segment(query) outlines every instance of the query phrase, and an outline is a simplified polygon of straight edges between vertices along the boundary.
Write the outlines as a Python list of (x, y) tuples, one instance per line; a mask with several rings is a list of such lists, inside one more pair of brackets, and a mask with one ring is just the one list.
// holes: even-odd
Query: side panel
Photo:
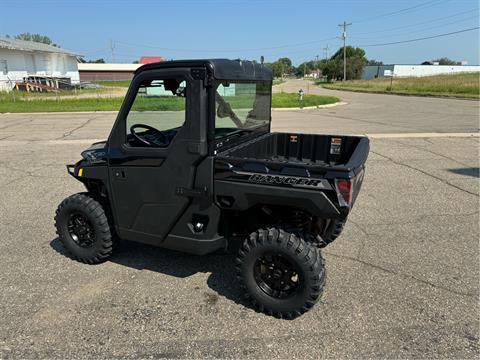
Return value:
[(287, 205), (307, 210), (312, 214), (324, 218), (340, 218), (344, 217), (329, 198), (321, 191), (263, 185), (215, 180), (215, 186), (216, 198), (217, 202), (222, 208), (234, 210), (246, 210), (258, 204)]

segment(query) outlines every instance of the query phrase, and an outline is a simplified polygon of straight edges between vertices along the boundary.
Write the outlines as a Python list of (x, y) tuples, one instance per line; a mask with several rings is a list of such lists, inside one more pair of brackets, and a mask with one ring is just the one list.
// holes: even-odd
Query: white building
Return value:
[(19, 40), (10, 38), (0, 37), (0, 91), (10, 90), (14, 87), (16, 82), (21, 82), (26, 76), (43, 76), (63, 78), (68, 78), (72, 84), (79, 83), (80, 79), (77, 64), (77, 54), (73, 52), (49, 45), (35, 42)]
[(391, 65), (373, 65), (365, 66), (363, 71), (362, 78), (363, 80), (367, 80), (378, 77), (383, 77), (385, 73), (385, 70), (389, 70), (396, 77), (418, 77), (445, 74), (449, 74), (465, 72), (480, 72), (480, 65), (401, 65), (393, 64)]

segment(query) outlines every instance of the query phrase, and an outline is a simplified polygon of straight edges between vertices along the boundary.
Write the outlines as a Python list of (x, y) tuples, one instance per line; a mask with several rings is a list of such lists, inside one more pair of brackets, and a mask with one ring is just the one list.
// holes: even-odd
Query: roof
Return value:
[(81, 55), (77, 53), (47, 44), (30, 41), (27, 41), (4, 37), (0, 37), (0, 48), (15, 50), (23, 51), (36, 52), (43, 52), (58, 53), (67, 55), (76, 56)]
[(146, 64), (163, 61), (163, 58), (159, 56), (142, 56), (139, 61), (140, 64)]
[(200, 59), (198, 60), (185, 60), (165, 61), (144, 65), (137, 69), (136, 73), (149, 70), (168, 68), (195, 67), (204, 67), (212, 73), (214, 78), (220, 80), (259, 80), (272, 81), (272, 72), (264, 65), (256, 62), (244, 60), (214, 59)]
[(373, 65), (365, 65), (365, 67), (369, 67), (388, 66), (423, 66), (427, 67), (438, 66), (443, 67), (460, 66), (464, 67), (475, 66), (480, 66), (478, 65), (471, 65), (467, 64), (463, 65), (439, 65), (441, 64), (435, 65), (416, 64), (402, 64), (396, 63), (398, 64), (391, 64)]
[(116, 71), (135, 72), (142, 64), (132, 64), (112, 63), (78, 63), (78, 71), (103, 71), (107, 72), (110, 71), (114, 72)]

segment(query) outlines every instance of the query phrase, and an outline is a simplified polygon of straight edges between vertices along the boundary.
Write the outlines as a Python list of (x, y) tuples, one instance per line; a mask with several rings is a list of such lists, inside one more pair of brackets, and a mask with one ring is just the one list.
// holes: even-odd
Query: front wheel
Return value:
[(271, 228), (267, 230), (262, 229), (252, 233), (239, 251), (237, 259), (237, 273), (241, 286), (245, 292), (245, 296), (259, 311), (282, 318), (294, 318), (309, 310), (319, 299), (322, 295), (325, 282), (325, 272), (324, 261), (319, 250), (297, 235), (278, 228)]
[(55, 224), (59, 238), (66, 249), (75, 259), (86, 263), (93, 264), (103, 262), (112, 254), (113, 248), (113, 244), (112, 233), (108, 221), (107, 216), (101, 204), (87, 194), (82, 193), (75, 194), (65, 199), (57, 208), (55, 218)]

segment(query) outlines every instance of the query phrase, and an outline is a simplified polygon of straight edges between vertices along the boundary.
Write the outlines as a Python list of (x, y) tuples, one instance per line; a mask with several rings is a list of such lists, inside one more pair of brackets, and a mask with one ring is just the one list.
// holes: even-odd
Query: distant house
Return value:
[(77, 53), (53, 46), (41, 43), (19, 40), (10, 38), (0, 37), (0, 90), (11, 90), (17, 82), (23, 82), (25, 78), (36, 76), (59, 78), (72, 84), (77, 84), (80, 80), (77, 64)]
[(161, 56), (142, 56), (137, 64), (119, 63), (79, 63), (78, 66), (81, 81), (110, 81), (131, 80), (136, 69), (145, 64), (156, 62), (165, 61)]
[(81, 81), (108, 81), (131, 80), (136, 69), (143, 65), (141, 64), (101, 63), (79, 63), (78, 66)]
[(158, 56), (142, 56), (139, 61), (140, 64), (147, 64), (164, 61), (164, 60), (162, 57)]
[(362, 78), (364, 80), (385, 76), (385, 70), (388, 74), (392, 74), (396, 77), (417, 77), (456, 73), (467, 72), (480, 72), (480, 65), (449, 65), (427, 64), (423, 63), (422, 65), (400, 65), (396, 64), (386, 65), (369, 65), (364, 67)]

